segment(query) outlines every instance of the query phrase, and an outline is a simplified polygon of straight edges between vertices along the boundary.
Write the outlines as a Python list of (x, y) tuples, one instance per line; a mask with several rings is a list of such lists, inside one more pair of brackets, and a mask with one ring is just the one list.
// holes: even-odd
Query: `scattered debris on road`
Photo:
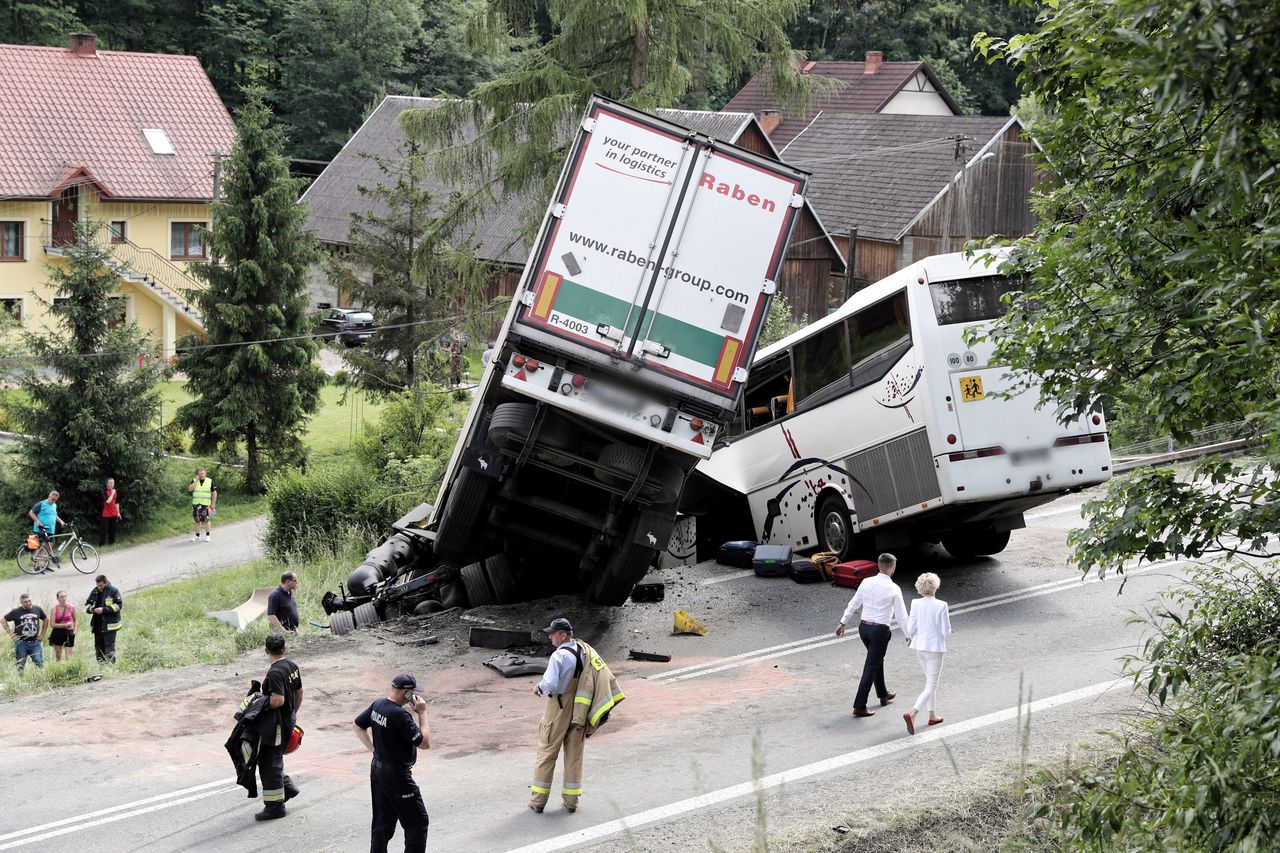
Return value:
[(641, 583), (636, 585), (633, 589), (631, 595), (631, 601), (636, 602), (655, 602), (662, 601), (665, 596), (665, 584), (660, 582), (653, 583)]
[(531, 645), (531, 633), (527, 630), (518, 630), (477, 626), (470, 629), (468, 642), (470, 646), (475, 647), (498, 649), (503, 649)]
[(683, 610), (677, 610), (674, 614), (674, 622), (673, 635), (686, 634), (695, 634), (699, 636), (706, 636), (709, 630), (700, 622)]
[(647, 652), (631, 649), (628, 656), (628, 660), (662, 662), (671, 662), (672, 656), (667, 654)]
[(526, 675), (542, 675), (548, 666), (546, 660), (531, 659), (525, 656), (513, 654), (499, 654), (485, 661), (484, 666), (491, 668), (507, 678)]

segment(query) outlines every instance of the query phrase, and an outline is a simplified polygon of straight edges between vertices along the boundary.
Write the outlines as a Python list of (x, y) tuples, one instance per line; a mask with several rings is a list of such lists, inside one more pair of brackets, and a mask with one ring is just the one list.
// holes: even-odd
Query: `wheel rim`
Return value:
[(83, 544), (79, 544), (71, 551), (71, 560), (76, 569), (82, 573), (88, 574), (96, 570), (100, 562), (99, 557), (95, 549), (90, 546)]
[(823, 526), (826, 550), (842, 555), (848, 541), (848, 536), (844, 519), (839, 511), (831, 511), (826, 514)]

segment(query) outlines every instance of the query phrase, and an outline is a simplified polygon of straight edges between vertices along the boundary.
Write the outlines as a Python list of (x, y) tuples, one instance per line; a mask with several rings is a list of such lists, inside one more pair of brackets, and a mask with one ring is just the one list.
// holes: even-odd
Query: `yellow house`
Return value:
[(94, 239), (110, 254), (110, 266), (119, 278), (120, 317), (137, 322), (166, 357), (174, 352), (174, 341), (186, 333), (203, 333), (204, 325), (189, 296), (202, 285), (188, 273), (191, 265), (209, 262), (202, 230), (210, 225), (217, 159), (229, 152), (236, 136), (234, 123), (195, 57), (97, 50), (93, 34), (72, 34), (69, 48), (0, 45), (0, 77), (5, 89), (0, 101), (0, 304), (31, 330), (49, 326), (46, 304), (54, 300), (49, 264), (58, 265), (77, 221), (103, 222)]

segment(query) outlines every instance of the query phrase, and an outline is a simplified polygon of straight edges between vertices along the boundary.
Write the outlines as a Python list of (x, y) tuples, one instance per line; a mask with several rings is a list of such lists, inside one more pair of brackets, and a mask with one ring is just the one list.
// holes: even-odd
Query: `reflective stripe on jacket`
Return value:
[(614, 675), (598, 653), (590, 646), (581, 640), (577, 640), (584, 663), (574, 700), (572, 723), (585, 726), (587, 738), (604, 724), (611, 710), (625, 698)]

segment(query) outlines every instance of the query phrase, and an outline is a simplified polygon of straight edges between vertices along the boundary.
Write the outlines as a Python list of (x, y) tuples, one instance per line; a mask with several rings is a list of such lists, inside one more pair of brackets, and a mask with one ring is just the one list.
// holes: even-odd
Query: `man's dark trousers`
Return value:
[(859, 623), (859, 635), (867, 650), (867, 654), (860, 682), (856, 693), (854, 705), (854, 709), (865, 709), (873, 683), (878, 697), (883, 698), (888, 694), (884, 677), (884, 660), (891, 637), (891, 632), (888, 626), (866, 623)]
[(94, 633), (95, 649), (97, 660), (100, 662), (110, 662), (114, 663), (116, 660), (116, 631), (101, 630)]
[(405, 842), (404, 853), (425, 853), (429, 819), (420, 791), (409, 769), (395, 769), (376, 761), (372, 763), (370, 779), (372, 802), (371, 853), (388, 853), (388, 844), (394, 835), (397, 821), (404, 828)]
[(270, 734), (260, 736), (259, 747), (258, 766), (264, 804), (269, 805), (273, 803), (283, 806), (285, 799), (285, 785), (283, 751), (284, 745), (276, 743), (280, 737), (278, 727)]

